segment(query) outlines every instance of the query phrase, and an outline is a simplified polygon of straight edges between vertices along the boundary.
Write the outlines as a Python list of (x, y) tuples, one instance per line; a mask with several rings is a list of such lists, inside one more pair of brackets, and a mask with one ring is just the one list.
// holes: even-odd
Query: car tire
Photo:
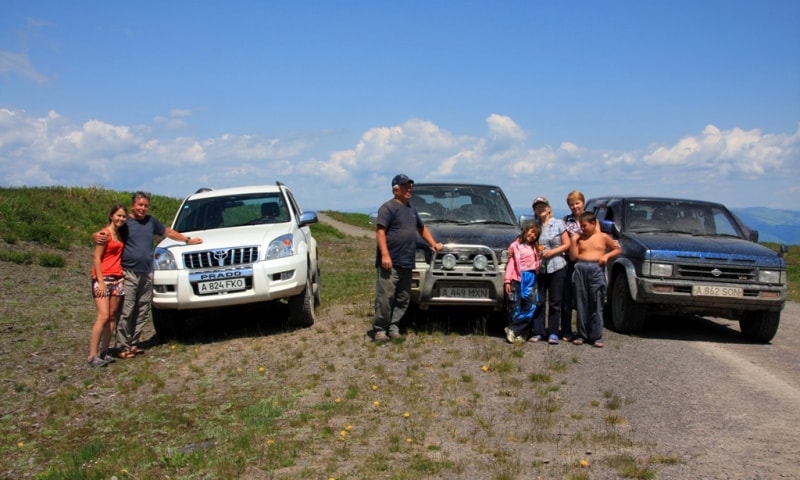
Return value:
[(183, 335), (185, 328), (185, 315), (181, 312), (174, 310), (162, 310), (153, 308), (152, 313), (153, 325), (157, 336), (161, 342), (166, 342), (178, 338)]
[(308, 271), (305, 288), (300, 294), (290, 297), (288, 301), (291, 322), (295, 325), (305, 327), (309, 327), (313, 325), (315, 321), (315, 313), (314, 306), (315, 302), (314, 289), (312, 281), (312, 274)]
[(745, 338), (756, 342), (767, 343), (773, 339), (778, 330), (780, 319), (780, 312), (764, 311), (753, 311), (751, 312), (745, 312), (743, 317), (739, 320), (741, 332)]
[(625, 274), (616, 275), (612, 288), (611, 303), (611, 318), (614, 329), (622, 333), (632, 333), (642, 330), (644, 324), (646, 312), (646, 305), (633, 301)]

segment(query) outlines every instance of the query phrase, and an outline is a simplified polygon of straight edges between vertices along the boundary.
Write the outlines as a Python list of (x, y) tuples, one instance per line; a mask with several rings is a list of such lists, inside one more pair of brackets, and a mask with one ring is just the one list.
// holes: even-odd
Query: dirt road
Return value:
[(800, 451), (800, 305), (790, 302), (784, 310), (780, 330), (770, 345), (753, 344), (743, 340), (738, 330), (738, 323), (722, 319), (684, 318), (649, 319), (648, 327), (639, 338), (608, 333), (607, 347), (603, 352), (581, 351), (580, 364), (563, 389), (566, 402), (579, 402), (593, 391), (606, 390), (621, 396), (627, 405), (623, 409), (630, 435), (660, 454), (668, 454), (684, 459), (683, 464), (659, 467), (659, 479), (761, 479), (798, 478)]

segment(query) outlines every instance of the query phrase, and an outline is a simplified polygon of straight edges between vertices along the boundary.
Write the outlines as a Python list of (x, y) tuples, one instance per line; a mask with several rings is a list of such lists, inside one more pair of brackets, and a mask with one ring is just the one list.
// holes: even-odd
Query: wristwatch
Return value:
[(185, 243), (188, 244), (189, 244), (189, 243), (191, 239), (192, 238), (187, 236), (186, 239)]

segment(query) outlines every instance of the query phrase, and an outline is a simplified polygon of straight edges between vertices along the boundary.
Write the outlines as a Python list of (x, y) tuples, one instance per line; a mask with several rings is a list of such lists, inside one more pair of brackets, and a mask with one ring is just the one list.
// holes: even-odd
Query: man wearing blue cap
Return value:
[(443, 244), (436, 242), (429, 230), (423, 223), (417, 211), (410, 203), (414, 181), (404, 174), (397, 174), (392, 181), (393, 198), (385, 202), (378, 210), (376, 234), (377, 247), (376, 252), (376, 268), (377, 272), (376, 289), (375, 314), (373, 325), (373, 337), (376, 342), (384, 342), (401, 337), (399, 330), (399, 323), (405, 313), (410, 302), (410, 293), (412, 272), (415, 262), (417, 235), (427, 242), (435, 252), (441, 250)]

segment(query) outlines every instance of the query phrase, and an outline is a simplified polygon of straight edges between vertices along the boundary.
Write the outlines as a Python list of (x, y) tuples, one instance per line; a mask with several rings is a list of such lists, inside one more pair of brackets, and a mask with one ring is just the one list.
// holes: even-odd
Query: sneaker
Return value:
[(512, 344), (516, 342), (517, 336), (508, 326), (504, 330), (506, 334), (507, 341)]
[(107, 363), (112, 363), (116, 361), (113, 355), (107, 350), (106, 350), (99, 354), (100, 359), (101, 359)]
[(388, 342), (390, 339), (388, 335), (383, 331), (377, 331), (374, 335), (374, 341), (377, 342)]
[(389, 332), (388, 334), (388, 338), (391, 340), (403, 339), (403, 335), (398, 332)]
[(558, 335), (552, 334), (551, 334), (548, 339), (548, 344), (553, 344), (551, 345), (559, 344), (559, 339)]
[(91, 359), (87, 361), (88, 365), (93, 368), (97, 368), (104, 367), (109, 362), (107, 362), (97, 355), (96, 355)]

